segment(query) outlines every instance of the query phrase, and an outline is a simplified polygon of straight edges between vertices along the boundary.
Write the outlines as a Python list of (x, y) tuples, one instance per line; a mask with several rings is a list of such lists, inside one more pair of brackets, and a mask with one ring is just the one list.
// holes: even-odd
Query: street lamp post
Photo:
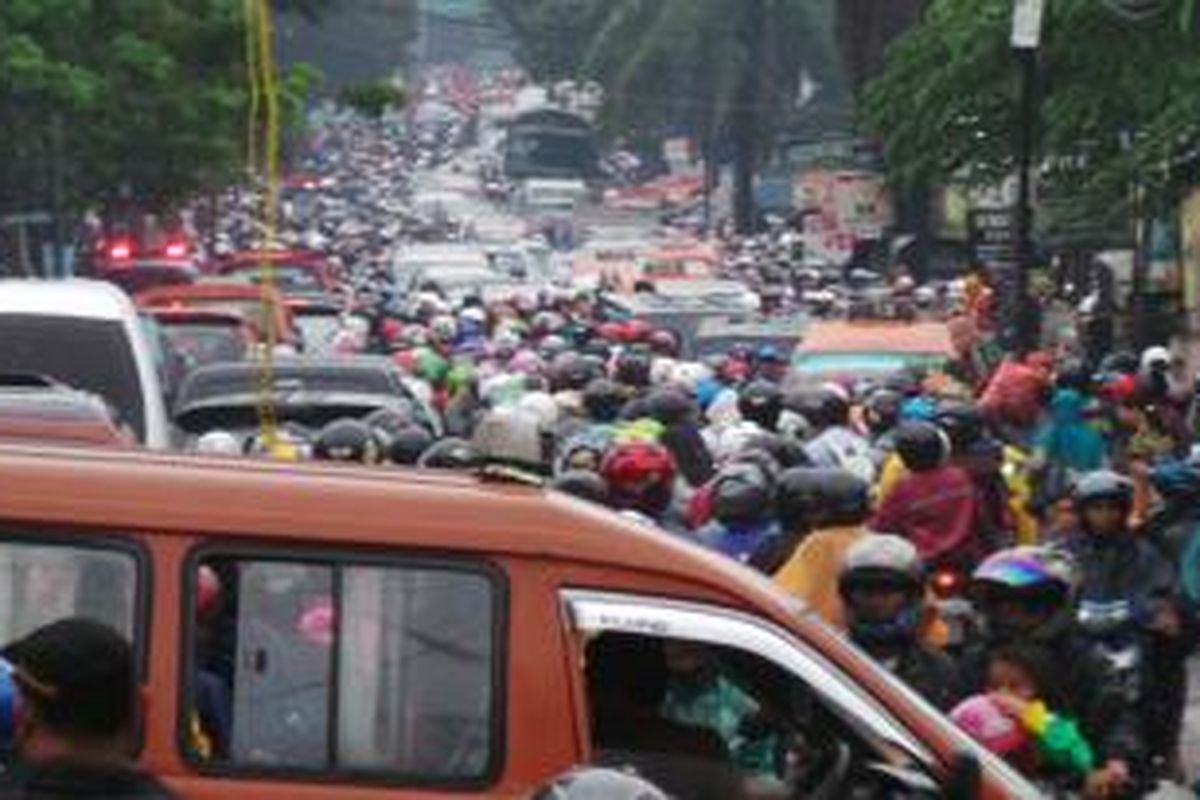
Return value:
[(1040, 317), (1037, 305), (1029, 295), (1029, 279), (1034, 266), (1034, 252), (1032, 238), (1033, 225), (1031, 176), (1037, 108), (1035, 94), (1035, 85), (1037, 70), (1037, 50), (1040, 45), (1045, 0), (1015, 0), (1013, 13), (1011, 43), (1019, 62), (1021, 71), (1018, 139), (1017, 143), (1018, 191), (1015, 223), (1017, 244), (1017, 268), (1015, 278), (1016, 309), (1018, 318), (1016, 344), (1020, 351), (1025, 352), (1036, 348), (1039, 339)]

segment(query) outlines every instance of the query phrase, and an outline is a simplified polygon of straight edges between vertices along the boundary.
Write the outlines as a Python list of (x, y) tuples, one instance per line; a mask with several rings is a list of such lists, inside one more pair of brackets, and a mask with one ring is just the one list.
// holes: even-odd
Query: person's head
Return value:
[(847, 620), (851, 634), (862, 643), (885, 645), (905, 644), (915, 639), (920, 620), (924, 580), (924, 566), (914, 545), (904, 538), (888, 534), (871, 534), (861, 539), (848, 549), (841, 567), (838, 586), (846, 611)]
[(566, 494), (601, 505), (607, 504), (609, 499), (608, 487), (604, 479), (596, 471), (587, 469), (569, 469), (556, 476), (552, 483), (553, 488)]
[(401, 428), (394, 433), (391, 439), (388, 455), (389, 460), (394, 464), (410, 466), (416, 464), (422, 455), (435, 441), (433, 435), (423, 426), (413, 423)]
[(712, 490), (713, 516), (720, 523), (727, 526), (750, 525), (768, 520), (774, 512), (775, 487), (771, 472), (758, 464), (747, 461), (734, 461), (723, 467), (714, 479)]
[(885, 387), (873, 389), (866, 397), (863, 408), (863, 418), (872, 434), (878, 436), (892, 430), (899, 423), (900, 408), (904, 398), (900, 393)]
[(595, 378), (584, 387), (582, 395), (582, 402), (585, 412), (590, 420), (599, 423), (611, 423), (617, 420), (629, 396), (624, 387), (614, 381), (604, 378)]
[(945, 463), (950, 454), (950, 441), (945, 432), (931, 422), (906, 422), (897, 428), (894, 439), (896, 452), (907, 469), (913, 472), (928, 472), (936, 469)]
[(1054, 667), (1045, 648), (1028, 644), (1010, 644), (993, 650), (989, 657), (986, 679), (986, 687), (988, 691), (1007, 694), (1024, 701), (1043, 700), (1052, 706), (1060, 706), (1061, 702), (1053, 680)]
[(320, 430), (313, 447), (313, 457), (322, 460), (370, 464), (378, 464), (381, 456), (379, 441), (371, 427), (357, 419), (346, 418), (333, 421)]
[(1160, 462), (1151, 469), (1149, 474), (1151, 486), (1162, 501), (1171, 507), (1190, 506), (1200, 500), (1200, 463), (1194, 457), (1186, 460), (1171, 460)]
[(863, 479), (849, 472), (835, 469), (797, 467), (783, 471), (777, 483), (776, 504), (780, 527), (790, 533), (804, 528), (810, 530), (828, 527), (862, 525), (871, 514), (870, 485)]
[(610, 501), (617, 509), (638, 511), (655, 519), (667, 510), (671, 502), (677, 469), (675, 461), (669, 450), (662, 445), (654, 442), (632, 441), (618, 444), (607, 451), (601, 464), (601, 473), (610, 488)]
[(1134, 488), (1132, 482), (1123, 476), (1107, 470), (1097, 470), (1082, 476), (1073, 487), (1072, 496), (1081, 527), (1088, 533), (1098, 536), (1112, 536), (1127, 530), (1134, 497)]
[(22, 709), (14, 733), (15, 746), (23, 758), (30, 760), (86, 758), (122, 761), (130, 755), (135, 744), (139, 701), (133, 652), (129, 642), (117, 632), (98, 622), (82, 618), (71, 618), (45, 625), (6, 647), (1, 657), (11, 666), (11, 677), (17, 688)]
[(1020, 546), (999, 551), (986, 559), (978, 566), (972, 576), (971, 592), (994, 640), (1024, 640), (1051, 636), (1070, 618), (1072, 597), (1079, 580), (1075, 562), (1064, 552), (1048, 546)]
[(470, 471), (482, 465), (483, 461), (482, 457), (470, 442), (456, 437), (448, 437), (437, 441), (426, 449), (418, 459), (416, 466), (425, 469), (463, 470)]
[(754, 422), (767, 431), (776, 431), (780, 415), (783, 410), (783, 394), (777, 385), (765, 380), (754, 380), (740, 390), (738, 398), (738, 409), (743, 418)]
[(939, 406), (936, 418), (936, 424), (946, 435), (950, 441), (952, 454), (956, 456), (970, 452), (985, 435), (985, 424), (983, 414), (975, 403), (959, 401), (945, 403)]

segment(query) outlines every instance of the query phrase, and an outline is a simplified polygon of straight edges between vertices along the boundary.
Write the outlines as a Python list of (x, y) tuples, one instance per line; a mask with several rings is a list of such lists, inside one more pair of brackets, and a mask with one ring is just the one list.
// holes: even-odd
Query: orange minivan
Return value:
[[(186, 798), (345, 798), (527, 797), (542, 781), (576, 764), (631, 765), (681, 798), (1030, 798), (1038, 791), (770, 583), (738, 564), (582, 501), (496, 477), (173, 456), (112, 450), (36, 448), (0, 444), (0, 645), (56, 619), (79, 614), (103, 621), (130, 637), (139, 656), (147, 702), (140, 762)], [(702, 732), (718, 749), (690, 746)]]

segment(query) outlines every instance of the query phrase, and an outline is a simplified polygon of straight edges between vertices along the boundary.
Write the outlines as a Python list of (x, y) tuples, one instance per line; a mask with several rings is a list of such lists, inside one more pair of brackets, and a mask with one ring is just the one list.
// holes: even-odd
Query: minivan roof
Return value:
[(581, 500), (539, 488), (451, 473), (205, 457), (2, 444), (0, 448), (0, 519), (54, 524), (157, 531), (251, 539), (280, 538), (316, 546), (394, 546), (447, 551), (538, 556), (653, 573), (698, 584), (746, 606), (754, 599), (774, 606), (780, 615), (796, 613), (798, 605), (749, 569), (719, 555)]
[(133, 302), (117, 287), (107, 282), (83, 279), (56, 280), (0, 279), (0, 314), (20, 314), (43, 315), (110, 320), (122, 320), (134, 315)]

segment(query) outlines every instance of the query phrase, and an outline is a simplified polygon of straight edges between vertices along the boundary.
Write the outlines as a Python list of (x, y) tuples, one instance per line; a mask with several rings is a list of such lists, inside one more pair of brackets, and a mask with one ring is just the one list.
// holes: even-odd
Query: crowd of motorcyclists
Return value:
[[(330, 111), (317, 127), (284, 204), (282, 243), (326, 253), (340, 275), (345, 314), (333, 347), (339, 354), (383, 354), (415, 381), (413, 403), (311, 429), (289, 422), (249, 440), (220, 427), (193, 436), (194, 452), (481, 472), (544, 485), (606, 507), (769, 575), (977, 739), (1049, 790), (1078, 792), (1091, 799), (1139, 796), (1161, 780), (1187, 781), (1180, 755), (1189, 657), (1200, 638), (1200, 451), (1194, 453), (1196, 401), (1178, 358), (1163, 346), (1089, 359), (1073, 351), (1004, 353), (994, 344), (994, 298), (980, 273), (935, 292), (897, 270), (889, 294), (901, 317), (937, 312), (949, 327), (957, 356), (942, 369), (906, 369), (869, 382), (805, 382), (789, 372), (790, 354), (772, 346), (737, 346), (712, 358), (690, 359), (678, 332), (616, 313), (594, 292), (545, 281), (498, 296), (450, 296), (433, 276), (414, 289), (398, 284), (393, 266), (397, 246), (403, 241), (469, 239), (470, 220), (416, 210), (410, 203), (414, 171), (449, 162), (470, 136), (471, 116), (449, 108), (407, 126)], [(874, 279), (852, 270), (826, 275), (794, 264), (796, 232), (781, 222), (763, 237), (725, 240), (722, 272), (757, 291), (766, 313), (856, 314), (856, 288)], [(229, 191), (215, 208), (214, 255), (261, 245), (254, 194)], [(633, 776), (597, 771), (567, 775), (541, 797), (659, 796)], [(626, 794), (586, 794), (592, 786), (615, 786)], [(434, 425), (418, 405), (437, 412)]]

